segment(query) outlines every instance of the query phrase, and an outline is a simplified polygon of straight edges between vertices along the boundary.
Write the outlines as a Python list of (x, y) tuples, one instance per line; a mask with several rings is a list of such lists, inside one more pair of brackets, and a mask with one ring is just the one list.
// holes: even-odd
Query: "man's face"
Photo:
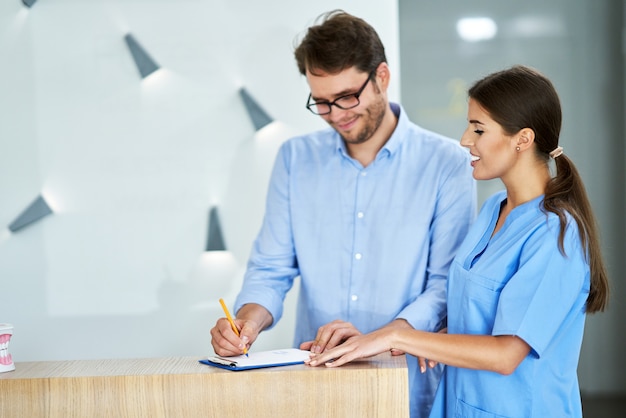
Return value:
[(347, 144), (362, 144), (371, 138), (380, 126), (387, 107), (387, 98), (376, 82), (376, 74), (372, 75), (371, 80), (368, 81), (368, 74), (351, 67), (336, 74), (328, 74), (321, 72), (312, 73), (307, 71), (307, 79), (311, 92), (311, 101), (318, 102), (322, 101), (331, 102), (341, 97), (357, 93), (363, 88), (358, 98), (360, 104), (353, 108), (345, 110), (335, 106), (331, 106), (331, 113), (320, 116), (339, 133)]

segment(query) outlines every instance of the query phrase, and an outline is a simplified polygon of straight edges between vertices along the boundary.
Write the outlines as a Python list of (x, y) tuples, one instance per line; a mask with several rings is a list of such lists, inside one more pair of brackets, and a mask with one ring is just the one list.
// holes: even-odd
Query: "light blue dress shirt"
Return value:
[[(475, 215), (476, 195), (468, 152), (456, 142), (412, 124), (400, 106), (392, 103), (392, 109), (399, 119), (395, 131), (372, 163), (365, 167), (348, 155), (344, 142), (335, 130), (331, 128), (291, 139), (283, 144), (277, 156), (269, 187), (264, 221), (252, 249), (242, 289), (236, 300), (235, 311), (247, 303), (257, 303), (268, 309), (276, 322), (282, 317), (284, 296), (297, 276), (301, 278), (294, 346), (314, 339), (319, 327), (337, 319), (348, 321), (363, 333), (371, 332), (398, 318), (406, 319), (415, 329), (435, 331), (440, 327), (446, 315), (446, 283), (449, 266)], [(426, 417), (432, 403), (442, 369), (420, 374), (414, 357), (408, 355), (412, 417)]]
[(582, 250), (576, 223), (569, 217), (564, 241), (565, 257), (558, 249), (559, 220), (554, 213), (541, 211), (543, 195), (512, 210), (501, 229), (491, 237), (499, 215), (500, 205), (506, 198), (506, 191), (501, 191), (487, 200), (451, 266), (448, 284), (448, 333), (455, 334), (516, 335), (529, 344), (532, 350), (513, 373), (507, 376), (488, 371), (471, 370), (447, 366), (431, 414), (432, 418), (449, 417), (486, 418), (501, 417), (537, 418), (556, 417), (582, 417), (577, 368), (585, 321), (584, 309), (590, 286), (590, 271)]

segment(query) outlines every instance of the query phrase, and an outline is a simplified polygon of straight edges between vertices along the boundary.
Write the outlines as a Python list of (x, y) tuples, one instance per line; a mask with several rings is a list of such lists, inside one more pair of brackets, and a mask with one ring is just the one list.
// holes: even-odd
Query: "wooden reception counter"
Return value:
[(409, 417), (408, 373), (404, 356), (395, 356), (385, 353), (367, 360), (332, 369), (322, 367), (316, 368), (300, 365), (235, 372), (216, 368), (198, 363), (198, 357), (186, 357), (151, 359), (56, 361), (16, 363), (16, 371), (0, 374), (0, 417), (220, 417), (300, 417), (305, 416), (328, 417)]

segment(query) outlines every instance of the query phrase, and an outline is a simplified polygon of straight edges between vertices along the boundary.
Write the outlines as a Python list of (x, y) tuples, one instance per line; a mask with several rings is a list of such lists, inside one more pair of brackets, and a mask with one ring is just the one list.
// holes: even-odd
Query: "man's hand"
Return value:
[(272, 316), (263, 306), (256, 304), (245, 304), (237, 313), (234, 322), (239, 330), (240, 336), (238, 337), (233, 330), (229, 321), (225, 318), (219, 318), (210, 332), (212, 337), (211, 343), (216, 354), (222, 356), (233, 356), (243, 354), (245, 348), (249, 349), (252, 344), (257, 338), (260, 332), (272, 324), (273, 320)]

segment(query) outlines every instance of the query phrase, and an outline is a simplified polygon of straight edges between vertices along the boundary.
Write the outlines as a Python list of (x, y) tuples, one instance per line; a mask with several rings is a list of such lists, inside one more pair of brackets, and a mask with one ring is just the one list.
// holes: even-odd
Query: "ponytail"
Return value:
[(608, 276), (604, 263), (600, 247), (599, 232), (590, 202), (580, 175), (571, 160), (565, 155), (561, 153), (554, 157), (557, 174), (549, 182), (546, 188), (544, 200), (544, 210), (555, 213), (558, 217), (560, 222), (559, 243), (559, 249), (564, 255), (564, 238), (567, 225), (566, 212), (570, 214), (577, 224), (582, 245), (585, 250), (585, 257), (590, 267), (590, 291), (586, 305), (586, 312), (593, 313), (605, 310), (608, 304), (609, 295)]

